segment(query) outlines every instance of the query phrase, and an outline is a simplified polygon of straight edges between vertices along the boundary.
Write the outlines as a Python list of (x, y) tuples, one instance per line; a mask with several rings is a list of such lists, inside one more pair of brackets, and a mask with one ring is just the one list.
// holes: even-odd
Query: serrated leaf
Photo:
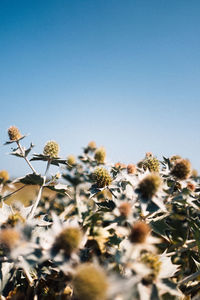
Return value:
[(25, 156), (26, 158), (34, 146), (32, 143), (31, 143), (29, 148), (25, 150)]
[(115, 205), (114, 201), (110, 200), (109, 201), (105, 201), (97, 203), (96, 201), (96, 204), (102, 209), (100, 210), (106, 211), (110, 211), (114, 210), (115, 206), (116, 208), (116, 203)]
[(35, 174), (33, 173), (34, 174), (29, 174), (24, 177), (18, 179), (17, 181), (23, 183), (23, 184), (32, 185), (38, 185), (42, 186), (44, 183), (44, 177), (43, 177), (40, 175)]

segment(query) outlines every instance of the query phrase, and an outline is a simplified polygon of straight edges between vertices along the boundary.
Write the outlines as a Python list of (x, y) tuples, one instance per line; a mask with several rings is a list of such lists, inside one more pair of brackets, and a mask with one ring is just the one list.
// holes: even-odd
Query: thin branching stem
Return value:
[(31, 164), (30, 162), (25, 155), (24, 151), (19, 141), (16, 142), (21, 152), (22, 157), (23, 157), (35, 175), (36, 174), (37, 174), (36, 170), (34, 168)]

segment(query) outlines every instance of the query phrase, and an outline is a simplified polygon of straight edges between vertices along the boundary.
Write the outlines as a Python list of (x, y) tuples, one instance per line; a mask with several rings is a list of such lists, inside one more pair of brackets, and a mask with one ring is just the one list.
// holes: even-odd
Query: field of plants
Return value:
[[(121, 162), (108, 163), (106, 159), (106, 150), (92, 141), (84, 148), (80, 156), (67, 155), (63, 158), (59, 157), (59, 145), (54, 141), (48, 141), (37, 155), (32, 144), (26, 148), (26, 140), (17, 127), (11, 126), (8, 130), (8, 141), (4, 144), (11, 149), (11, 155), (15, 155), (30, 167), (30, 173), (11, 181), (8, 172), (4, 170), (0, 171), (1, 204), (0, 211), (0, 300), (41, 300), (45, 299), (88, 300), (200, 300), (200, 186), (197, 171), (193, 169), (189, 160), (176, 155), (159, 161), (152, 153), (141, 154), (141, 161), (126, 165)], [(34, 165), (35, 160), (44, 165), (44, 173), (39, 175)], [(57, 172), (52, 175), (51, 165), (57, 166)], [(24, 195), (19, 202), (19, 195)], [(31, 187), (32, 193), (28, 193)]]

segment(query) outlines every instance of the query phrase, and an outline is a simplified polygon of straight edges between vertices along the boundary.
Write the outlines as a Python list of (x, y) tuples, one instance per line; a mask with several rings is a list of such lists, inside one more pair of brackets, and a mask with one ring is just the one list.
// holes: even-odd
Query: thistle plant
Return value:
[[(2, 299), (25, 299), (36, 300), (54, 299), (77, 300), (147, 300), (151, 299), (162, 300), (181, 300), (186, 299), (195, 300), (199, 299), (200, 253), (200, 204), (199, 197), (200, 185), (198, 173), (193, 171), (189, 160), (176, 156), (159, 161), (149, 152), (140, 163), (126, 165), (119, 163), (107, 165), (105, 148), (95, 146), (95, 142), (90, 142), (76, 159), (73, 155), (65, 156), (66, 159), (59, 157), (59, 144), (51, 140), (46, 143), (40, 153), (32, 154), (33, 144), (26, 148), (25, 143), (26, 139), (14, 125), (8, 129), (8, 140), (5, 145), (16, 145), (10, 154), (23, 159), (31, 172), (13, 180), (6, 170), (0, 171), (0, 194), (1, 200), (0, 215), (0, 294)], [(35, 168), (35, 160), (45, 165), (41, 175)], [(28, 189), (32, 189), (33, 196), (27, 205)], [(52, 165), (56, 166), (60, 169), (50, 175)]]

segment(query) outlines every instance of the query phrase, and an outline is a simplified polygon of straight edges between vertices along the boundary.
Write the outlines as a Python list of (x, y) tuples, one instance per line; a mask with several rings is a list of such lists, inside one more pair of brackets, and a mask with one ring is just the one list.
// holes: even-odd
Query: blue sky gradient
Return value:
[[(40, 153), (47, 140), (55, 140), (60, 144), (62, 157), (66, 157), (69, 153), (79, 154), (81, 150), (90, 140), (95, 140), (99, 146), (103, 145), (107, 149), (108, 159), (114, 162), (134, 163), (143, 158), (146, 151), (152, 151), (158, 158), (178, 154), (190, 159), (194, 167), (200, 171), (200, 140), (199, 136), (200, 120), (199, 116), (200, 106), (200, 2), (196, 0), (191, 1), (183, 0), (94, 0), (72, 0), (0, 0), (0, 91), (1, 114), (0, 123), (0, 141), (2, 145), (7, 138), (7, 128), (11, 125), (16, 125), (24, 133), (31, 133), (23, 143), (28, 146), (31, 141), (36, 145), (34, 152)], [(13, 177), (28, 172), (28, 167), (19, 159), (6, 155), (11, 150), (9, 146), (0, 146), (0, 169), (7, 169)], [(36, 163), (36, 168), (43, 169)]]

